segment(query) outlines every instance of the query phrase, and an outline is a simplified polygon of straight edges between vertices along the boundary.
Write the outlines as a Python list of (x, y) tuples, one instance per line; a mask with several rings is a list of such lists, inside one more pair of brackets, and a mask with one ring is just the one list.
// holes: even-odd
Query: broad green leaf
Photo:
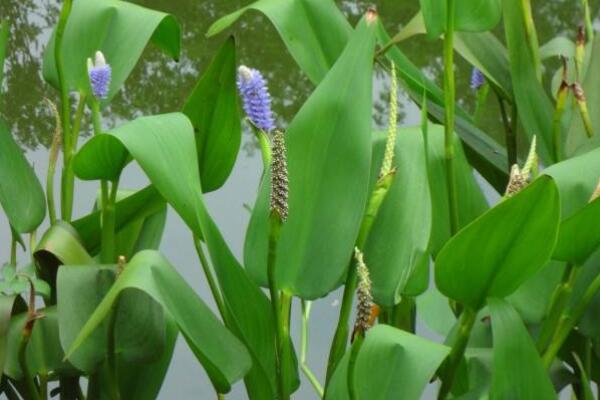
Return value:
[[(584, 264), (577, 266), (580, 270), (573, 288), (572, 295), (569, 301), (569, 306), (574, 307), (580, 302), (583, 295), (597, 276), (600, 274), (600, 250), (596, 250), (587, 260)], [(598, 318), (600, 307), (600, 293), (596, 293), (593, 297), (582, 317), (578, 322), (578, 331), (586, 337), (594, 339), (600, 336), (600, 321)]]
[(210, 37), (219, 33), (235, 23), (240, 16), (249, 10), (255, 10), (265, 14), (274, 25), (292, 56), (311, 81), (316, 84), (322, 80), (342, 52), (350, 36), (352, 30), (350, 25), (332, 0), (259, 0), (217, 20), (208, 30), (207, 36)]
[[(354, 372), (351, 378), (356, 392), (356, 398), (378, 400), (403, 398), (407, 400), (420, 399), (426, 386), (449, 351), (448, 347), (386, 325), (378, 325), (369, 330), (357, 356)], [(348, 392), (347, 372), (349, 357), (347, 352), (332, 377), (331, 387), (326, 398), (338, 400), (350, 399)]]
[[(246, 345), (252, 355), (254, 368), (250, 372), (246, 381), (249, 396), (254, 400), (272, 396), (275, 386), (275, 355), (273, 345), (273, 323), (270, 302), (262, 290), (252, 283), (231, 252), (211, 218), (204, 204), (198, 169), (189, 166), (198, 164), (193, 128), (186, 116), (180, 113), (173, 113), (137, 119), (107, 133), (118, 140), (113, 142), (120, 147), (113, 150), (118, 152), (120, 148), (126, 149), (139, 164), (150, 179), (157, 192), (167, 200), (196, 235), (205, 239), (213, 265), (227, 308), (227, 315), (223, 316), (226, 324)], [(97, 136), (84, 145), (78, 154), (87, 154), (86, 157), (97, 158), (97, 162), (89, 163), (95, 168), (86, 171), (92, 176), (101, 177), (104, 170), (111, 170), (115, 167), (111, 165), (103, 166), (102, 146), (96, 146)], [(163, 160), (159, 164), (156, 160)]]
[[(470, 162), (493, 187), (500, 193), (504, 190), (508, 181), (506, 155), (506, 150), (473, 124), (469, 115), (461, 106), (456, 104), (456, 132), (466, 146), (466, 151)], [(385, 55), (396, 64), (401, 82), (414, 102), (420, 105), (425, 95), (427, 100), (427, 109), (431, 117), (437, 121), (444, 121), (444, 100), (443, 91), (432, 81), (415, 65), (411, 62), (397, 46), (392, 46)], [(378, 42), (382, 45), (388, 44), (390, 38), (383, 25), (379, 23), (378, 32)]]
[[(51, 372), (59, 374), (63, 373), (68, 374), (72, 374), (76, 371), (68, 363), (63, 361), (64, 355), (63, 351), (60, 345), (58, 334), (58, 318), (55, 306), (38, 310), (38, 312), (43, 314), (43, 317), (35, 321), (32, 333), (26, 351), (27, 362), (29, 370), (32, 375), (42, 374), (47, 375)], [(27, 317), (27, 312), (13, 316), (10, 323), (7, 348), (8, 350), (4, 372), (8, 376), (19, 381), (22, 377), (22, 372), (20, 364), (18, 360), (18, 352), (19, 344)]]
[(183, 107), (183, 113), (187, 115), (194, 127), (201, 180), (204, 192), (216, 190), (224, 184), (234, 165), (240, 145), (241, 137), (241, 118), (237, 99), (236, 76), (236, 59), (235, 42), (231, 36), (225, 43), (199, 80)]
[(15, 302), (18, 296), (12, 295), (0, 295), (0, 378), (3, 373), (8, 351), (8, 345), (7, 347), (8, 336), (11, 318), (15, 307)]
[(573, 113), (572, 123), (568, 132), (565, 147), (566, 156), (570, 157), (600, 147), (600, 77), (597, 76), (597, 72), (600, 67), (600, 37), (595, 36), (591, 49), (591, 55), (589, 65), (581, 82), (585, 95), (590, 118), (594, 132), (592, 139), (588, 139), (578, 110)]
[[(468, 5), (459, 2), (455, 6), (455, 31), (462, 31), (477, 32), (491, 30), (500, 22), (501, 16), (501, 9), (500, 0), (471, 0)], [(429, 37), (438, 38), (446, 29), (446, 0), (420, 0), (421, 9)]]
[(597, 223), (600, 219), (600, 198), (598, 198), (561, 223), (557, 242), (553, 257), (555, 259), (569, 262), (578, 265), (582, 265), (588, 258), (600, 245), (600, 228)]
[[(108, 98), (102, 102), (107, 103), (118, 91), (131, 72), (149, 41), (151, 41), (170, 56), (177, 60), (180, 52), (180, 26), (173, 16), (136, 5), (125, 1), (115, 0), (76, 0), (73, 4), (65, 29), (62, 45), (65, 78), (68, 89), (87, 94), (91, 92), (86, 63), (89, 57), (93, 58), (96, 51), (101, 50), (112, 69), (112, 76)], [(57, 89), (58, 83), (54, 54), (55, 41), (53, 34), (44, 54), (43, 67), (44, 78)]]
[[(165, 208), (166, 202), (154, 186), (150, 185), (118, 201), (115, 206), (116, 222), (115, 224), (117, 231), (136, 221), (142, 220), (148, 222), (150, 219), (159, 218)], [(99, 251), (101, 238), (101, 211), (95, 211), (86, 216), (72, 222), (73, 227), (76, 229), (85, 247), (88, 252), (94, 254)], [(144, 236), (148, 233), (142, 230), (142, 235)]]
[(539, 50), (541, 60), (545, 59), (558, 56), (563, 56), (567, 58), (571, 58), (575, 57), (575, 43), (571, 40), (563, 36), (559, 36), (552, 39), (548, 42), (541, 46)]
[(143, 291), (164, 307), (177, 324), (193, 352), (204, 367), (215, 388), (222, 393), (228, 392), (232, 384), (245, 375), (251, 367), (251, 360), (243, 344), (224, 327), (172, 266), (158, 252), (146, 250), (137, 254), (126, 266), (124, 270), (79, 333), (67, 352), (67, 358), (86, 340), (110, 313), (113, 306), (123, 291), (132, 288)]
[(543, 171), (542, 173), (550, 176), (555, 180), (560, 192), (561, 204), (562, 211), (561, 214), (563, 220), (570, 218), (583, 208), (587, 206), (599, 182), (600, 176), (600, 148), (553, 165)]
[[(377, 214), (364, 247), (365, 261), (367, 263), (372, 281), (372, 293), (376, 303), (385, 306), (392, 306), (398, 303), (411, 276), (412, 276), (427, 250), (431, 231), (432, 213), (424, 143), (420, 128), (399, 129), (395, 150), (394, 166), (396, 170), (391, 186)], [(371, 187), (374, 187), (379, 173), (386, 145), (386, 135), (378, 134), (373, 145), (373, 161), (371, 165)]]
[(525, 20), (519, 0), (503, 0), (504, 26), (510, 62), (513, 89), (515, 101), (518, 108), (519, 119), (529, 139), (536, 135), (538, 139), (538, 152), (543, 163), (547, 165), (554, 161), (552, 155), (553, 143), (552, 134), (553, 106), (551, 102), (537, 78), (536, 69), (527, 39), (525, 28)]
[[(289, 217), (282, 227), (277, 249), (276, 278), (281, 288), (306, 299), (313, 299), (324, 296), (336, 287), (345, 274), (358, 232), (367, 200), (371, 157), (371, 108), (373, 56), (377, 18), (367, 14), (358, 25), (342, 55), (299, 111), (286, 132), (289, 180)], [(347, 195), (348, 188), (352, 188), (352, 196)]]
[(527, 279), (532, 276), (547, 263), (552, 253), (557, 236), (560, 211), (558, 191), (554, 182), (550, 177), (542, 176), (520, 192), (494, 207), (457, 233), (441, 250), (436, 259), (435, 280), (440, 291), (450, 298), (475, 309), (482, 308), (487, 296), (504, 297), (510, 295)]
[(0, 117), (0, 165), (0, 204), (7, 216), (10, 225), (19, 233), (31, 232), (37, 228), (45, 217), (46, 208), (45, 195), (33, 169), (25, 157), (22, 150), (13, 138), (6, 123)]
[(491, 312), (491, 320), (494, 340), (493, 371), (490, 398), (495, 400), (514, 399), (524, 400), (553, 399), (557, 398), (556, 394), (533, 341), (516, 311), (507, 303), (503, 300), (492, 298), (487, 301)]
[(512, 101), (513, 95), (510, 67), (507, 50), (501, 42), (490, 32), (472, 33), (462, 32), (456, 34), (454, 45), (456, 50), (471, 64), (481, 70), (488, 80), (494, 84), (500, 91), (505, 98)]

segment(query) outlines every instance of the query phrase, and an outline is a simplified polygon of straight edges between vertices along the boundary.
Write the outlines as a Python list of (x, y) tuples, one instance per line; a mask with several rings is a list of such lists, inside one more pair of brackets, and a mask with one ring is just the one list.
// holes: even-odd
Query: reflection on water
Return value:
[[(135, 0), (139, 4), (174, 14), (182, 24), (183, 40), (181, 60), (176, 64), (155, 48), (150, 46), (105, 115), (105, 124), (111, 126), (138, 116), (178, 110), (197, 79), (226, 35), (207, 40), (204, 35), (211, 23), (219, 17), (250, 2), (241, 0)], [(0, 18), (11, 22), (11, 39), (8, 54), (4, 95), (0, 100), (0, 112), (35, 165), (38, 174), (44, 177), (46, 158), (44, 147), (50, 143), (54, 120), (42, 103), (43, 97), (57, 98), (56, 92), (41, 80), (41, 55), (58, 13), (58, 0), (0, 0)], [(261, 69), (269, 80), (275, 112), (281, 126), (285, 127), (314, 88), (298, 69), (268, 20), (256, 12), (250, 12), (237, 22), (232, 32), (237, 38), (240, 62)], [(208, 206), (236, 254), (240, 259), (245, 227), (248, 221), (248, 214), (243, 205), (253, 203), (261, 167), (259, 157), (253, 157), (254, 139), (247, 133), (242, 141), (246, 151), (241, 153), (230, 179), (222, 189), (207, 197)], [(214, 396), (208, 381), (184, 342), (180, 340), (161, 395), (165, 399), (210, 398)], [(212, 302), (194, 253), (190, 236), (182, 221), (170, 212), (161, 249), (208, 303)], [(534, 1), (536, 21), (541, 43), (545, 42), (558, 33), (573, 38), (580, 19), (579, 2), (574, 0)], [(335, 293), (315, 304), (311, 321), (311, 345), (308, 358), (318, 377), (323, 377), (327, 351), (338, 309), (331, 305), (340, 293)], [(441, 42), (414, 38), (400, 45), (413, 62), (423, 68), (430, 77), (441, 83)], [(418, 11), (418, 0), (376, 0), (378, 10), (388, 30), (393, 34)], [(388, 88), (385, 77), (378, 73), (375, 83), (374, 126), (385, 126)], [(472, 111), (474, 96), (468, 85), (470, 67), (457, 56), (457, 85), (459, 102)], [(78, 182), (76, 212), (80, 216), (88, 210), (97, 189), (95, 183)], [(491, 95), (481, 123), (500, 142), (500, 124), (496, 103)], [(353, 24), (372, 1), (336, 1)], [(141, 187), (146, 180), (140, 170), (130, 165), (122, 178), (123, 187)], [(400, 107), (400, 123), (415, 124), (419, 119), (418, 109), (405, 98)], [(305, 381), (295, 398), (310, 399), (315, 396)], [(0, 243), (7, 243), (6, 220), (0, 214)], [(245, 399), (242, 385), (237, 385), (228, 399)], [(600, 0), (591, 0), (592, 11), (596, 14)], [(2, 244), (0, 254), (7, 255), (7, 248)], [(547, 75), (552, 74), (552, 68), (548, 68)]]

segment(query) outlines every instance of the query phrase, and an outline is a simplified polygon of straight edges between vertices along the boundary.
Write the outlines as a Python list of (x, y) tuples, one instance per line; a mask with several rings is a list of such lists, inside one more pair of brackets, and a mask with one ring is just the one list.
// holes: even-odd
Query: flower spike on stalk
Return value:
[(472, 70), (471, 78), (470, 81), (470, 85), (471, 89), (476, 90), (480, 89), (485, 83), (485, 77), (482, 72), (477, 68), (475, 66)]
[(522, 169), (515, 163), (511, 168), (509, 182), (507, 186), (504, 198), (510, 198), (528, 185), (532, 174), (537, 171), (538, 157), (536, 151), (536, 136), (534, 136), (532, 140), (529, 153), (526, 161)]
[(592, 124), (588, 110), (586, 98), (584, 91), (581, 85), (577, 81), (571, 85), (573, 92), (574, 96), (579, 109), (588, 138), (590, 138), (594, 135)]
[(356, 247), (355, 250), (355, 257), (357, 264), (357, 275), (358, 279), (357, 294), (357, 314), (352, 337), (352, 342), (356, 334), (357, 335), (364, 336), (365, 332), (371, 327), (374, 321), (373, 320), (371, 314), (374, 308), (374, 305), (371, 292), (371, 281), (368, 269), (364, 261), (363, 253)]
[(284, 133), (278, 130), (274, 134), (273, 139), (271, 169), (271, 188), (270, 205), (271, 213), (277, 214), (282, 221), (286, 221), (288, 214), (288, 177), (285, 142)]
[(271, 132), (275, 127), (274, 119), (272, 114), (271, 105), (271, 101), (266, 81), (263, 76), (258, 70), (243, 65), (238, 68), (238, 76), (237, 85), (243, 101), (243, 108), (249, 118), (254, 125), (265, 132)]
[(89, 57), (87, 61), (88, 73), (93, 95), (99, 99), (106, 99), (108, 95), (112, 71), (110, 65), (106, 63), (105, 57), (101, 51), (97, 51), (95, 54), (95, 62)]
[(384, 157), (380, 173), (380, 179), (393, 172), (392, 164), (395, 151), (395, 146), (397, 134), (397, 77), (395, 64), (392, 61), (391, 66), (391, 78), (390, 97), (389, 118), (387, 139)]

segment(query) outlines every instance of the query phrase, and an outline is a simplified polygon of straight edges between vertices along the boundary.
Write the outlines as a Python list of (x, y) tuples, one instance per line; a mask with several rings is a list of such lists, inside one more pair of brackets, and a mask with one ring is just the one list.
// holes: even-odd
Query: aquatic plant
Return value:
[[(375, 8), (368, 8), (353, 27), (332, 0), (262, 0), (215, 21), (206, 35), (223, 43), (190, 92), (180, 112), (144, 116), (112, 126), (103, 118), (150, 41), (175, 60), (179, 59), (181, 28), (174, 16), (119, 0), (66, 0), (44, 53), (43, 76), (58, 94), (45, 102), (56, 120), (44, 189), (10, 132), (8, 122), (0, 118), (0, 203), (10, 224), (11, 250), (0, 281), (0, 391), (9, 399), (97, 399), (150, 399), (158, 397), (180, 332), (221, 399), (242, 379), (249, 399), (292, 399), (304, 375), (319, 399), (420, 399), (428, 386), (437, 388), (437, 398), (552, 399), (568, 387), (577, 399), (594, 399), (593, 383), (599, 383), (598, 319), (600, 226), (600, 151), (597, 136), (600, 50), (587, 0), (577, 4), (583, 26), (573, 28), (577, 43), (562, 37), (540, 47), (532, 4), (527, 0), (479, 0), (476, 7), (451, 0), (420, 0), (420, 13), (390, 37)], [(314, 89), (285, 129), (277, 129), (266, 80), (259, 70), (237, 65), (238, 49), (245, 41), (217, 36), (250, 8), (266, 15)], [(263, 163), (262, 179), (246, 233), (242, 263), (236, 259), (205, 204), (205, 193), (219, 189), (228, 179), (240, 148), (243, 118), (260, 146)], [(216, 308), (215, 313), (159, 250), (169, 207), (187, 226)], [(324, 375), (314, 373), (307, 357), (310, 311), (339, 288), (342, 294)], [(420, 33), (443, 41), (443, 88), (411, 62), (398, 44)], [(382, 132), (372, 129), (374, 75), (389, 78), (388, 127)], [(72, 216), (80, 181), (97, 181), (99, 195), (88, 214)], [(399, 88), (422, 111), (420, 126), (398, 126)], [(122, 189), (121, 173), (129, 163), (137, 163), (150, 182), (144, 188)], [(456, 73), (477, 92), (474, 117), (467, 110), (471, 97), (457, 99)], [(7, 20), (0, 24), (0, 66), (11, 41)], [(502, 126), (505, 136), (496, 140), (488, 133), (491, 125)], [(551, 56), (563, 59), (550, 83)], [(456, 69), (458, 52), (473, 69)], [(56, 167), (61, 170), (59, 194), (54, 189)], [(303, 307), (300, 322), (292, 311), (294, 302)], [(498, 107), (488, 105), (487, 92), (496, 96)], [(423, 335), (423, 324), (438, 335)], [(480, 178), (491, 187), (485, 197)]]

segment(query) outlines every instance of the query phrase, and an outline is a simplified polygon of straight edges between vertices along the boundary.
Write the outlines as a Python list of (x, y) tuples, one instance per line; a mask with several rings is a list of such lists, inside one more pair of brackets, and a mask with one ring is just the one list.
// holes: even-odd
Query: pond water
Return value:
[[(122, 90), (105, 113), (104, 124), (108, 129), (134, 117), (178, 110), (200, 75), (227, 35), (206, 39), (204, 35), (211, 23), (219, 17), (239, 8), (250, 1), (220, 0), (140, 0), (134, 2), (176, 15), (183, 28), (182, 59), (176, 64), (150, 45)], [(45, 178), (47, 166), (47, 147), (52, 137), (54, 119), (43, 103), (44, 97), (57, 100), (57, 93), (41, 80), (41, 56), (59, 11), (58, 0), (0, 0), (0, 19), (8, 19), (11, 24), (11, 39), (6, 69), (5, 94), (0, 100), (0, 111), (33, 164), (38, 175)], [(239, 21), (231, 32), (236, 36), (240, 62), (262, 70), (268, 79), (279, 126), (285, 127), (314, 88), (297, 67), (267, 19), (255, 12), (250, 12)], [(223, 188), (207, 196), (208, 207), (236, 256), (241, 259), (245, 228), (250, 217), (246, 207), (253, 204), (262, 166), (254, 138), (247, 130), (243, 136), (242, 146), (233, 173)], [(189, 231), (175, 212), (169, 212), (161, 250), (210, 306), (215, 308), (196, 256)], [(214, 398), (214, 393), (206, 376), (181, 337), (160, 395), (161, 399), (197, 399)], [(309, 363), (322, 381), (330, 341), (339, 310), (337, 304), (341, 293), (337, 292), (313, 304), (310, 328)], [(580, 19), (579, 2), (572, 0), (534, 1), (534, 14), (542, 44), (558, 33), (573, 38)], [(413, 38), (400, 45), (407, 55), (431, 77), (441, 82), (441, 42), (431, 42), (421, 38)], [(389, 32), (395, 32), (418, 11), (418, 0), (377, 0), (376, 6)], [(376, 74), (374, 89), (373, 125), (378, 128), (385, 127), (388, 90), (388, 82), (382, 74)], [(457, 79), (458, 97), (467, 109), (473, 110), (474, 96), (468, 86), (470, 67), (457, 56)], [(77, 182), (75, 215), (80, 216), (88, 212), (97, 192), (96, 183)], [(498, 141), (501, 123), (494, 98), (490, 97), (481, 123)], [(399, 109), (401, 125), (416, 125), (420, 118), (418, 109), (404, 94)], [(141, 188), (148, 182), (144, 175), (136, 166), (128, 166), (121, 181), (122, 188)], [(340, 8), (354, 23), (371, 2), (343, 0), (337, 2)], [(0, 214), (0, 255), (2, 260), (8, 259), (10, 233), (5, 217)], [(300, 399), (317, 398), (305, 380), (294, 398)], [(242, 399), (246, 398), (243, 386), (238, 383), (227, 399)], [(597, 15), (599, 0), (591, 0), (593, 15)], [(298, 308), (292, 322), (299, 328)], [(489, 197), (494, 199), (494, 194), (487, 190)], [(86, 129), (88, 136), (91, 128), (88, 123)]]

